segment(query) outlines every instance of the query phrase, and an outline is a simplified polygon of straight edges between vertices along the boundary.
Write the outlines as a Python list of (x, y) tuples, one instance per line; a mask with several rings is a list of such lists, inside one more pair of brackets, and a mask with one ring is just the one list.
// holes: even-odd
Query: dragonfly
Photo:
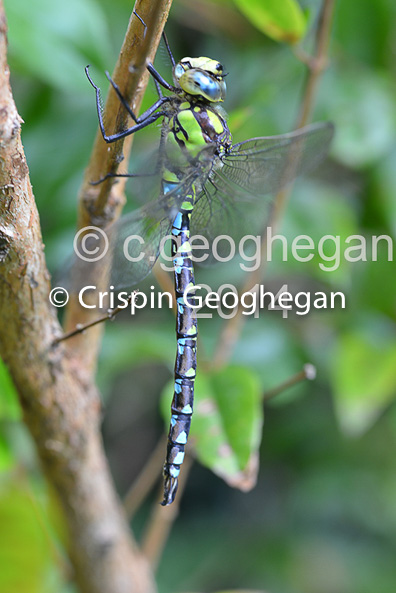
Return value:
[[(203, 235), (210, 244), (221, 234), (238, 238), (259, 228), (264, 229), (271, 209), (271, 197), (295, 178), (313, 168), (326, 156), (333, 134), (333, 125), (328, 122), (316, 123), (283, 135), (268, 137), (258, 137), (234, 144), (221, 103), (226, 99), (226, 72), (220, 61), (206, 57), (185, 57), (176, 63), (165, 35), (164, 40), (172, 64), (173, 82), (167, 82), (150, 62), (147, 66), (157, 90), (158, 98), (141, 116), (136, 116), (110, 75), (106, 73), (111, 85), (133, 122), (132, 126), (112, 134), (105, 132), (100, 90), (91, 77), (87, 66), (86, 75), (96, 94), (96, 104), (100, 130), (105, 142), (112, 143), (147, 127), (162, 119), (161, 137), (156, 168), (159, 182), (155, 190), (156, 198), (120, 220), (113, 228), (108, 268), (112, 283), (117, 289), (134, 285), (148, 275), (159, 255), (162, 238), (173, 236), (172, 251), (176, 304), (176, 357), (174, 371), (174, 389), (165, 463), (163, 467), (164, 487), (163, 506), (171, 504), (175, 498), (193, 413), (194, 387), (197, 365), (197, 323), (194, 307), (194, 270), (190, 237)], [(131, 265), (122, 250), (126, 239), (132, 236), (142, 239), (131, 247), (135, 262)], [(110, 173), (104, 178), (134, 175)], [(139, 251), (144, 242), (144, 252)]]

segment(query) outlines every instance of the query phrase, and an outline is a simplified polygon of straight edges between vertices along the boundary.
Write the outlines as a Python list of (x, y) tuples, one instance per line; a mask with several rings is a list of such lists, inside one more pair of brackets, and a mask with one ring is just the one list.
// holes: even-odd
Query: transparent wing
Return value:
[[(197, 199), (191, 221), (191, 235), (204, 235), (210, 244), (219, 236), (226, 235), (238, 240), (247, 235), (256, 235), (261, 231), (268, 218), (272, 200), (269, 196), (279, 191), (295, 178), (313, 168), (326, 156), (333, 133), (333, 127), (330, 123), (313, 124), (293, 133), (272, 137), (254, 138), (233, 146), (228, 154), (220, 159), (213, 156), (210, 150), (203, 152), (195, 167), (175, 189), (121, 219), (101, 238), (94, 234), (82, 237), (74, 249), (81, 255), (74, 258), (67, 283), (69, 290), (76, 292), (86, 285), (101, 281), (118, 289), (132, 287), (148, 275), (158, 257), (164, 238), (170, 234), (171, 224), (180, 208), (180, 204), (193, 183), (202, 188)], [(214, 157), (213, 168), (208, 175), (210, 164)], [(223, 249), (228, 253), (229, 248), (226, 244)], [(216, 251), (221, 255), (222, 251), (219, 247)], [(97, 256), (106, 251), (103, 257)]]
[[(209, 146), (210, 150), (204, 150), (195, 164), (180, 183), (156, 200), (123, 217), (105, 232), (94, 227), (75, 242), (74, 249), (75, 255), (63, 280), (63, 284), (71, 292), (76, 293), (86, 286), (100, 284), (106, 286), (113, 285), (115, 290), (130, 288), (145, 278), (150, 272), (161, 251), (163, 251), (166, 237), (170, 235), (172, 224), (186, 195), (190, 192), (193, 184), (201, 188), (208, 175), (213, 154), (213, 148)], [(158, 196), (160, 176), (156, 175), (151, 181), (158, 184), (157, 191)]]
[(328, 122), (309, 125), (297, 131), (279, 136), (255, 138), (242, 142), (233, 146), (230, 152), (223, 160), (223, 167), (215, 172), (222, 178), (225, 177), (238, 188), (245, 190), (257, 196), (261, 196), (277, 192), (283, 188), (295, 178), (305, 173), (316, 166), (327, 155), (330, 143), (334, 133), (334, 126)]
[(335, 129), (331, 123), (317, 123), (288, 134), (270, 137), (254, 138), (234, 145), (227, 155), (216, 161), (202, 192), (197, 199), (192, 222), (192, 235), (204, 235), (211, 243), (219, 235), (228, 235), (237, 240), (247, 234), (256, 234), (263, 228), (268, 218), (272, 201), (271, 195), (275, 194), (289, 184), (292, 180), (313, 168), (326, 156)]
[(63, 285), (72, 293), (76, 293), (86, 286), (114, 286), (115, 290), (130, 288), (145, 278), (150, 272), (159, 255), (161, 244), (165, 237), (170, 234), (171, 224), (167, 205), (161, 201), (157, 201), (148, 204), (138, 210), (124, 216), (106, 231), (93, 227), (76, 241), (74, 245), (75, 252), (66, 277), (63, 281)]

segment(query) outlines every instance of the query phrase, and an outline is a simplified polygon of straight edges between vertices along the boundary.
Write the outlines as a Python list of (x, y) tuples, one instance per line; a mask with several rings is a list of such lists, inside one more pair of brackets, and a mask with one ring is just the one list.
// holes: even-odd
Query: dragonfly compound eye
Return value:
[(224, 81), (217, 80), (212, 74), (196, 69), (186, 71), (180, 78), (179, 83), (181, 88), (187, 93), (193, 95), (198, 95), (211, 102), (224, 101), (226, 88)]
[(174, 75), (177, 81), (178, 80), (179, 80), (182, 75), (184, 74), (185, 70), (180, 62), (175, 67), (174, 71)]

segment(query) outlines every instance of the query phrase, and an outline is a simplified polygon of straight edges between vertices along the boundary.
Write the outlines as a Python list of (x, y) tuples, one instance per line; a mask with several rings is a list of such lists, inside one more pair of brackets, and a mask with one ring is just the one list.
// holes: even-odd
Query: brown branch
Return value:
[[(73, 330), (67, 333), (65, 333), (54, 341), (54, 345), (58, 344), (71, 338), (76, 336), (97, 325), (109, 320), (113, 320), (116, 315), (125, 310), (126, 306), (119, 306), (113, 309), (109, 309), (106, 314), (84, 325), (79, 325)], [(132, 300), (135, 302), (136, 295), (137, 291), (132, 292), (126, 301), (126, 305), (130, 304)]]
[[(112, 77), (135, 113), (138, 113), (149, 78), (149, 74), (146, 67), (148, 61), (153, 61), (171, 5), (171, 0), (137, 0), (134, 10), (140, 18), (132, 14), (121, 50)], [(78, 229), (93, 225), (104, 229), (119, 217), (125, 201), (124, 190), (126, 179), (119, 179), (116, 184), (112, 178), (98, 185), (92, 187), (91, 182), (103, 178), (108, 172), (115, 172), (123, 157), (127, 162), (131, 147), (133, 135), (112, 144), (106, 144), (98, 131), (89, 164), (86, 170), (79, 198), (79, 212)], [(79, 356), (81, 363), (93, 373), (95, 369), (102, 327), (95, 330), (78, 336), (72, 340), (73, 349)], [(110, 90), (106, 103), (104, 113), (108, 133), (112, 133), (131, 125), (131, 121), (115, 92)], [(72, 297), (69, 302), (65, 324), (66, 331), (90, 322), (95, 314), (93, 309), (83, 309), (78, 302), (77, 297)], [(94, 92), (92, 98), (92, 110), (95, 111)], [(147, 25), (145, 29), (140, 19)]]
[[(308, 67), (307, 77), (302, 97), (300, 112), (296, 122), (296, 128), (300, 128), (307, 124), (313, 107), (316, 91), (320, 77), (327, 64), (327, 52), (329, 41), (335, 0), (323, 0), (316, 36), (314, 56), (309, 60), (304, 60)], [(261, 266), (255, 271), (250, 273), (240, 293), (250, 292), (254, 286), (262, 280), (266, 265), (266, 249), (268, 228), (271, 228), (273, 234), (278, 226), (284, 211), (288, 197), (291, 191), (291, 185), (288, 188), (279, 192), (275, 199), (274, 205), (268, 225), (264, 231), (261, 244)], [(213, 365), (217, 367), (224, 365), (231, 356), (246, 319), (242, 314), (244, 309), (239, 305), (234, 316), (224, 324), (216, 349)]]
[(327, 54), (329, 42), (335, 2), (335, 0), (324, 0), (319, 18), (316, 34), (315, 49), (314, 56), (307, 62), (308, 68), (307, 80), (305, 86), (304, 93), (299, 116), (297, 122), (297, 128), (302, 127), (308, 123), (313, 107), (317, 88), (320, 78), (328, 63)]
[[(126, 100), (131, 106), (134, 112), (138, 113), (149, 78), (149, 74), (146, 68), (147, 62), (153, 62), (171, 4), (171, 0), (137, 0), (128, 27), (112, 77)], [(125, 198), (123, 193), (126, 180), (121, 178), (113, 186), (113, 180), (109, 179), (97, 186), (92, 186), (91, 182), (102, 178), (108, 173), (115, 173), (122, 157), (127, 161), (133, 140), (133, 135), (112, 144), (105, 143), (99, 130), (98, 131), (89, 164), (86, 170), (80, 194), (80, 216), (78, 228), (82, 228), (90, 224), (102, 227), (112, 222), (119, 214)], [(104, 112), (107, 129), (112, 133), (125, 128), (133, 123), (113, 90), (108, 95)], [(94, 112), (94, 93), (92, 100)], [(146, 25), (146, 29), (142, 24), (141, 19)]]
[(143, 538), (142, 549), (150, 564), (154, 571), (157, 566), (173, 524), (179, 513), (180, 504), (185, 487), (187, 483), (188, 476), (194, 461), (192, 457), (187, 454), (184, 460), (182, 470), (180, 474), (177, 496), (174, 502), (170, 505), (164, 507), (159, 504), (163, 497), (163, 488), (162, 483), (157, 501), (152, 510), (152, 513)]
[(163, 464), (164, 457), (164, 453), (166, 449), (167, 437), (164, 435), (159, 441), (143, 469), (129, 489), (124, 499), (124, 508), (129, 520), (133, 517), (135, 513), (147, 496), (160, 476), (160, 470)]
[(54, 309), (49, 304), (49, 276), (45, 261), (39, 219), (28, 175), (28, 171), (20, 136), (21, 120), (16, 110), (9, 84), (9, 71), (6, 59), (6, 23), (2, 1), (0, 0), (0, 280), (0, 354), (8, 367), (19, 395), (26, 423), (35, 441), (45, 474), (59, 495), (69, 532), (69, 550), (79, 588), (84, 593), (148, 593), (156, 591), (153, 579), (131, 536), (112, 483), (100, 437), (100, 399), (87, 371), (62, 343), (53, 348), (53, 342), (61, 333)]
[(304, 365), (302, 370), (291, 377), (276, 387), (265, 392), (264, 391), (263, 398), (264, 402), (266, 402), (271, 399), (272, 399), (284, 391), (293, 386), (304, 380), (308, 380), (313, 381), (316, 377), (316, 369), (313, 364), (308, 363)]

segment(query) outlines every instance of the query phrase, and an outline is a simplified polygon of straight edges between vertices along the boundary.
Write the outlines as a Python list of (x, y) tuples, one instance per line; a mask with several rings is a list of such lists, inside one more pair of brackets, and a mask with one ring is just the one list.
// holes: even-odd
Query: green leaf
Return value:
[(304, 36), (306, 28), (306, 19), (302, 10), (298, 3), (294, 0), (262, 0), (234, 0), (240, 10), (253, 25), (268, 36), (277, 41), (282, 41), (293, 44), (297, 42)]
[(350, 167), (366, 167), (378, 162), (387, 155), (394, 145), (394, 139), (396, 131), (396, 121), (394, 107), (394, 90), (393, 81), (385, 75), (362, 68), (346, 68), (342, 70), (331, 69), (324, 79), (320, 94), (326, 107), (326, 116), (336, 124), (336, 132), (332, 146), (332, 152), (338, 160)]
[(109, 49), (109, 38), (105, 17), (99, 5), (92, 0), (69, 0), (65, 3), (61, 0), (37, 0), (30, 2), (23, 0), (5, 0), (9, 30), (10, 58), (22, 69), (52, 86), (65, 90), (82, 86), (87, 83), (82, 71), (88, 60), (104, 65), (104, 57)]
[[(345, 249), (350, 245), (345, 243), (348, 237), (359, 233), (359, 228), (356, 213), (340, 191), (311, 181), (303, 183), (295, 188), (281, 227), (281, 231), (288, 239), (289, 250), (287, 264), (280, 262), (283, 254), (278, 244), (279, 255), (274, 255), (274, 260), (286, 275), (286, 266), (289, 273), (313, 275), (322, 281), (333, 287), (346, 287), (350, 286), (351, 264), (343, 256)], [(314, 257), (309, 261), (299, 261), (292, 255), (292, 247), (294, 239), (300, 235), (308, 235), (313, 241), (315, 246), (312, 250), (307, 250), (307, 254), (312, 253)], [(327, 235), (332, 235), (339, 238), (339, 247), (335, 240), (330, 239), (319, 248), (320, 240)]]
[(344, 334), (337, 344), (332, 360), (332, 369), (330, 377), (333, 385), (336, 409), (340, 424), (345, 432), (352, 435), (357, 435), (361, 434), (371, 427), (386, 407), (396, 396), (396, 341), (394, 335), (387, 336), (386, 331), (377, 331), (380, 326), (362, 327), (352, 332)]
[(50, 590), (46, 584), (51, 561), (46, 537), (31, 498), (26, 492), (16, 487), (2, 484), (2, 488), (0, 492), (0, 563), (2, 567), (0, 574), (0, 590), (5, 592), (18, 591), (18, 593), (44, 593)]
[[(245, 491), (249, 490), (255, 485), (258, 466), (258, 451), (260, 443), (263, 418), (263, 410), (260, 385), (256, 375), (244, 367), (230, 366), (220, 371), (199, 374), (195, 383), (195, 394), (194, 413), (190, 433), (189, 446), (193, 445), (198, 460), (232, 486)], [(169, 407), (173, 391), (173, 382), (165, 388), (161, 404), (161, 408), (167, 423), (169, 422)]]
[(0, 358), (0, 419), (15, 420), (21, 420), (22, 415), (18, 400), (17, 394), (7, 369), (2, 360)]
[(14, 464), (14, 457), (12, 452), (6, 439), (3, 434), (0, 433), (0, 473), (9, 470)]

